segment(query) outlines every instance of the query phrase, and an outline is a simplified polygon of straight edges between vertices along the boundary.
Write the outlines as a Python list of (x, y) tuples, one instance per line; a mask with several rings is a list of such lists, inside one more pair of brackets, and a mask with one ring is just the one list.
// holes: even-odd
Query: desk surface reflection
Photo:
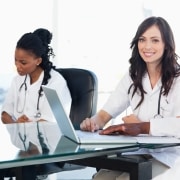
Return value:
[(66, 161), (86, 158), (90, 157), (94, 157), (104, 155), (110, 155), (119, 152), (119, 153), (123, 152), (136, 150), (139, 149), (138, 144), (121, 144), (99, 145), (95, 144), (87, 145), (80, 145), (70, 140), (62, 135), (56, 123), (44, 122), (32, 122), (28, 123), (18, 123), (12, 124), (2, 125), (3, 130), (1, 136), (1, 142), (3, 142), (3, 147), (1, 151), (0, 158), (0, 169), (14, 167), (30, 165), (36, 164), (40, 164), (52, 162)]

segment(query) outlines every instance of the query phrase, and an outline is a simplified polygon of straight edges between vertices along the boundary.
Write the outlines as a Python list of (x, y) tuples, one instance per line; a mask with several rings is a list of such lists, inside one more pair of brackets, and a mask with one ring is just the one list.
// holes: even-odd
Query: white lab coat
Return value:
[[(128, 90), (132, 82), (131, 77), (130, 79), (129, 73), (126, 73), (117, 86), (114, 92), (113, 91), (108, 100), (103, 107), (103, 109), (115, 118), (120, 114), (127, 108), (130, 106), (132, 108), (132, 112), (142, 121), (150, 121), (150, 134), (153, 135), (159, 136), (163, 135), (180, 137), (180, 118), (176, 118), (176, 116), (180, 116), (180, 77), (177, 77), (174, 81), (169, 93), (168, 96), (161, 95), (160, 114), (165, 118), (153, 118), (157, 114), (158, 108), (158, 101), (160, 92), (161, 84), (161, 80), (159, 80), (155, 87), (152, 90), (148, 74), (145, 74), (142, 81), (144, 89), (147, 93), (144, 96), (144, 100), (140, 107), (136, 109), (135, 108), (138, 103), (140, 99), (139, 93), (136, 93), (132, 99), (132, 88), (130, 94), (128, 94)], [(144, 149), (146, 150), (141, 149), (137, 154), (145, 153), (149, 153), (155, 158), (161, 162), (164, 163), (170, 167), (174, 167), (173, 166), (178, 158), (180, 159), (180, 147), (171, 148), (158, 149), (154, 150), (156, 151)]]
[[(30, 78), (28, 75), (26, 81), (27, 89), (25, 92), (25, 86), (23, 86), (20, 91), (20, 87), (25, 80), (25, 76), (21, 76), (17, 75), (13, 80), (10, 88), (5, 99), (5, 101), (2, 107), (2, 111), (5, 111), (12, 116), (15, 121), (18, 117), (19, 117), (24, 114), (29, 117), (32, 121), (36, 121), (39, 119), (44, 119), (48, 121), (55, 122), (55, 119), (48, 103), (48, 102), (43, 92), (41, 93), (43, 94), (40, 98), (39, 103), (39, 109), (42, 117), (38, 118), (34, 117), (37, 112), (38, 94), (44, 75), (44, 71), (43, 71), (40, 76), (38, 80), (34, 83), (30, 85)], [(50, 73), (51, 74), (51, 78), (49, 80), (47, 85), (48, 87), (56, 89), (57, 92), (64, 106), (66, 111), (69, 115), (70, 111), (71, 103), (71, 96), (65, 80), (60, 74), (60, 73), (52, 69)]]

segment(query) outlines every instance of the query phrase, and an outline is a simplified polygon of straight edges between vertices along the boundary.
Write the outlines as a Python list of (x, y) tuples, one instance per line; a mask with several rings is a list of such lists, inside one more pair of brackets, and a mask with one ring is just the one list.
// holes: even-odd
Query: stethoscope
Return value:
[(164, 88), (161, 87), (159, 94), (158, 101), (158, 105), (157, 114), (153, 116), (155, 117), (153, 118), (162, 118), (164, 117), (160, 114), (160, 110), (161, 106), (160, 108), (161, 104), (161, 99), (162, 89)]
[[(27, 76), (26, 74), (24, 81), (19, 88), (19, 94), (17, 99), (17, 103), (16, 110), (18, 113), (23, 113), (24, 111), (26, 100), (27, 85), (26, 83), (27, 77)], [(39, 118), (41, 117), (41, 113), (39, 108), (40, 98), (42, 96), (41, 91), (42, 91), (41, 88), (41, 86), (38, 92), (37, 109), (36, 107), (37, 111), (34, 116), (35, 118)], [(22, 89), (24, 85), (25, 94), (23, 104), (21, 109), (19, 109), (20, 107), (19, 108), (20, 102), (20, 94), (22, 90)]]
[[(39, 121), (35, 122), (37, 123), (37, 128), (38, 138), (40, 145), (42, 149), (42, 153), (44, 154), (48, 154), (50, 150), (49, 150), (48, 146), (45, 142), (45, 138), (46, 140), (47, 142), (47, 138), (46, 138), (43, 137), (43, 133), (40, 132)], [(22, 135), (19, 128), (19, 123), (17, 123), (18, 129), (18, 133), (19, 137), (23, 144), (25, 152), (26, 151), (27, 151), (26, 143), (27, 137), (26, 132), (25, 123), (23, 123), (24, 129), (24, 134)]]
[[(25, 152), (26, 150), (27, 152), (26, 143), (26, 138), (27, 140), (26, 132), (25, 125), (23, 122), (24, 128), (24, 133), (23, 137), (19, 130), (18, 131), (18, 133), (19, 137), (23, 144)], [(19, 125), (17, 122), (18, 130), (19, 129)]]

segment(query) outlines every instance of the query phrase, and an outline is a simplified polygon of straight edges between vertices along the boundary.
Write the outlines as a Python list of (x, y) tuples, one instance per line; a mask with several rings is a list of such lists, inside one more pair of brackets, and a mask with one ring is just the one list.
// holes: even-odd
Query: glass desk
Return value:
[(82, 159), (94, 157), (101, 156), (109, 155), (122, 152), (137, 150), (139, 148), (138, 144), (126, 144), (94, 145), (79, 145), (61, 135), (57, 125), (54, 123), (40, 122), (37, 127), (37, 123), (24, 123), (6, 124), (8, 125), (1, 124), (1, 129), (2, 129), (0, 138), (3, 145), (1, 149), (0, 158), (0, 172), (4, 169), (11, 168), (43, 164), (57, 162), (64, 162)]
[[(117, 159), (117, 154), (119, 155), (123, 152), (135, 151), (142, 147), (145, 148), (152, 148), (156, 147), (156, 144), (141, 144), (137, 143), (123, 144), (116, 144), (102, 145), (98, 144), (90, 145), (79, 145), (61, 135), (58, 127), (55, 123), (43, 122), (38, 123), (32, 122), (34, 123), (21, 123), (2, 125), (1, 129), (2, 129), (0, 138), (3, 145), (1, 149), (0, 158), (0, 173), (3, 169), (14, 168), (19, 168), (27, 166), (43, 164), (58, 162), (68, 162), (80, 165), (90, 166), (92, 167), (103, 168), (121, 170), (125, 171), (130, 170), (132, 174), (130, 179), (138, 180), (142, 179), (145, 180), (151, 177), (151, 162), (145, 159), (139, 161), (135, 160), (125, 159), (120, 156)], [(157, 148), (165, 147), (171, 145), (176, 146), (180, 144), (176, 143), (171, 144), (158, 144)], [(140, 172), (144, 172), (142, 176)], [(17, 179), (21, 180), (21, 178)]]

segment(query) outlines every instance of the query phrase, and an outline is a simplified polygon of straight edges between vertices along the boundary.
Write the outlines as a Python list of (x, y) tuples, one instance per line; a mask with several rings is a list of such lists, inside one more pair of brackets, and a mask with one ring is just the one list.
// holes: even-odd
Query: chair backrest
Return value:
[(70, 118), (73, 124), (75, 129), (80, 129), (80, 124), (86, 117), (90, 117), (96, 113), (97, 108), (98, 88), (98, 83), (96, 75), (92, 71), (84, 69), (74, 68), (58, 68), (57, 71), (62, 74), (62, 75), (66, 80), (71, 94), (72, 100), (70, 115)]

